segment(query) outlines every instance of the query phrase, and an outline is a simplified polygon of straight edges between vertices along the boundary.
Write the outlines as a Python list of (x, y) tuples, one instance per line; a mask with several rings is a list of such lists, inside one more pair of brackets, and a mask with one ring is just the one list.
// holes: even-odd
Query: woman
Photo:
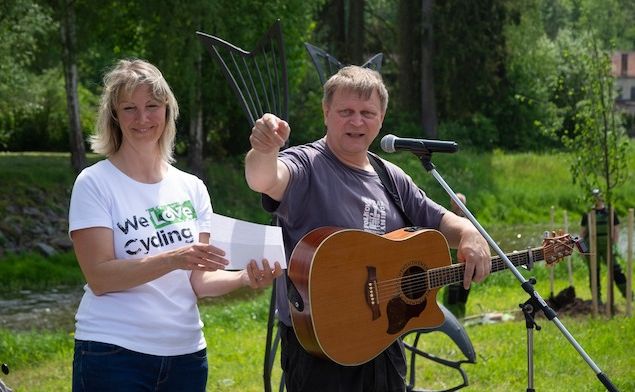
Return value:
[(253, 259), (245, 270), (237, 272), (222, 271), (227, 262), (223, 251), (209, 244), (212, 212), (210, 198), (203, 182), (194, 176), (183, 172), (171, 165), (178, 110), (176, 99), (160, 71), (153, 65), (141, 60), (122, 60), (105, 76), (96, 133), (91, 139), (92, 150), (108, 157), (81, 172), (73, 188), (69, 216), (69, 231), (77, 258), (87, 283), (76, 317), (75, 348), (73, 367), (73, 391), (172, 391), (177, 390), (204, 391), (207, 379), (206, 345), (197, 306), (197, 297), (218, 296), (247, 285), (256, 288), (268, 286), (281, 272), (279, 263), (272, 269), (264, 259), (262, 271)]

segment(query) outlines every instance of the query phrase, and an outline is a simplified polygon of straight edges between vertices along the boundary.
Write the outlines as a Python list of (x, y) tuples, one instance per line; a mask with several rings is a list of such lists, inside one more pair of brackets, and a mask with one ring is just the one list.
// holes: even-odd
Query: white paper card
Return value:
[(264, 225), (240, 220), (214, 213), (212, 219), (212, 226), (210, 243), (226, 252), (225, 258), (229, 260), (230, 264), (226, 266), (226, 270), (243, 270), (252, 259), (256, 260), (263, 269), (262, 261), (265, 257), (272, 268), (277, 260), (283, 269), (286, 269), (286, 261), (281, 228), (276, 226)]

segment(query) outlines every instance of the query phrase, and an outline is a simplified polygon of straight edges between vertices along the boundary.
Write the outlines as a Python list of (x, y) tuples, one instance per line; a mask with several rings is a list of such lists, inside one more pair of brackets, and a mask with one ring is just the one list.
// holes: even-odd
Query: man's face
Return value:
[(381, 128), (385, 114), (382, 109), (378, 93), (374, 90), (369, 99), (365, 99), (355, 92), (348, 90), (337, 90), (333, 95), (332, 100), (329, 105), (323, 105), (324, 119), (327, 129), (327, 142), (332, 151), (340, 158), (344, 156), (365, 155), (370, 145), (377, 136)]

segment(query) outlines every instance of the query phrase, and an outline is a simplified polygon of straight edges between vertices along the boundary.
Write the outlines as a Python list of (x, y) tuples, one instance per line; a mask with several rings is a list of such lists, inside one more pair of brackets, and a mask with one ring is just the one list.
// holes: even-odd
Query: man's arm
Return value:
[(450, 246), (457, 249), (457, 259), (461, 262), (465, 262), (466, 266), (463, 285), (465, 289), (469, 288), (472, 281), (479, 282), (483, 280), (491, 271), (491, 255), (489, 246), (486, 240), (468, 219), (460, 217), (449, 211), (443, 215), (440, 226), (440, 230), (446, 238)]
[(282, 162), (278, 160), (278, 155), (280, 148), (284, 145), (290, 134), (290, 130), (289, 126), (286, 122), (271, 114), (266, 114), (256, 122), (250, 136), (250, 143), (252, 148), (247, 154), (245, 161), (245, 174), (246, 180), (250, 188), (256, 192), (263, 193), (277, 201), (281, 200), (289, 181), (290, 175), (288, 168)]

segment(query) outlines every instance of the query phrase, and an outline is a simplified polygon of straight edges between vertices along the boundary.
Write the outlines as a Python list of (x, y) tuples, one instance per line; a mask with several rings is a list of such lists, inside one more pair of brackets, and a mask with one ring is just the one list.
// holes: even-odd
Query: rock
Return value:
[(64, 235), (66, 236), (56, 236), (58, 237), (52, 239), (50, 243), (57, 248), (66, 251), (70, 250), (74, 247), (73, 246), (72, 242), (68, 236), (69, 235)]
[(39, 242), (35, 244), (36, 249), (41, 252), (44, 256), (50, 257), (56, 254), (57, 252), (54, 248), (48, 245), (41, 242)]

